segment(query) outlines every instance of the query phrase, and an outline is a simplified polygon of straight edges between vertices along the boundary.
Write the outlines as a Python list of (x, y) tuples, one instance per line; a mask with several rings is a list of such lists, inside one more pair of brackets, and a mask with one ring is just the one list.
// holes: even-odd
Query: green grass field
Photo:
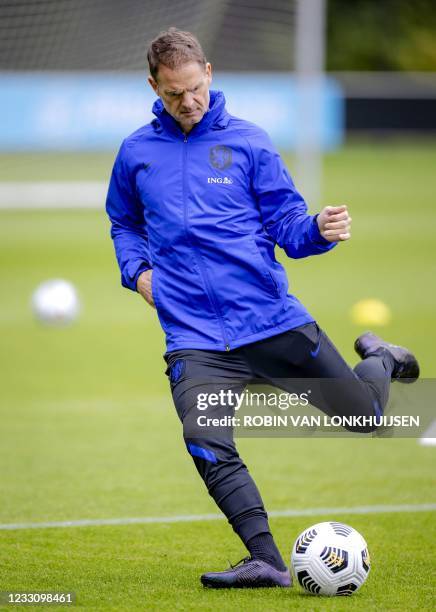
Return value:
[[(0, 472), (1, 491), (0, 524), (128, 517), (166, 517), (217, 512), (186, 453), (164, 373), (164, 339), (155, 314), (138, 295), (121, 288), (105, 214), (99, 211), (0, 211), (0, 254), (1, 300), (0, 314), (1, 420)], [(244, 556), (246, 552), (225, 521), (214, 521), (0, 531), (0, 591), (75, 591), (79, 608), (90, 610), (328, 610), (429, 610), (434, 608), (436, 534), (434, 513), (426, 512), (325, 515), (270, 519), (282, 553), (288, 557), (294, 540), (303, 528), (324, 519), (346, 521), (362, 532), (369, 545), (373, 565), (367, 584), (352, 598), (328, 599), (306, 596), (298, 586), (290, 590), (212, 592), (201, 588), (198, 577), (205, 570), (220, 570)], [(350, 322), (349, 309), (359, 299), (376, 296), (392, 308), (392, 321), (382, 330), (386, 338), (410, 347), (419, 357), (423, 377), (436, 377), (436, 310), (436, 251), (435, 240), (436, 142), (396, 144), (354, 143), (326, 157), (324, 203), (348, 203), (353, 219), (353, 239), (326, 256), (297, 261), (285, 260), (292, 291), (306, 304), (351, 365), (357, 361), (351, 347), (356, 336), (364, 330)], [(269, 510), (436, 503), (434, 473), (436, 449), (419, 446), (414, 439), (242, 439), (238, 447), (256, 480)], [(112, 155), (0, 156), (0, 180), (105, 180), (110, 172)], [(84, 309), (78, 323), (66, 329), (46, 329), (34, 322), (29, 305), (32, 290), (42, 279), (64, 277), (78, 285)]]

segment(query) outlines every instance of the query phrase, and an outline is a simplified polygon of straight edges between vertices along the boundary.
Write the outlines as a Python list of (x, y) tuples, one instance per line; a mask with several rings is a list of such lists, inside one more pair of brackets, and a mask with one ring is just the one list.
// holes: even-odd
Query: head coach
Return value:
[(249, 557), (227, 570), (202, 574), (202, 584), (211, 588), (291, 586), (291, 576), (274, 541), (260, 493), (236, 449), (232, 436), (194, 435), (187, 426), (196, 410), (195, 396), (219, 381), (238, 389), (251, 379), (272, 380), (298, 378), (337, 379), (351, 383), (342, 389), (340, 402), (329, 396), (319, 408), (329, 414), (351, 414), (374, 416), (382, 415), (392, 380), (414, 381), (419, 373), (417, 361), (407, 349), (388, 343), (368, 331), (357, 339), (354, 346), (362, 360), (351, 370), (309, 312), (289, 290), (286, 272), (273, 253), (277, 245), (292, 259), (327, 253), (350, 236), (351, 219), (346, 206), (327, 206), (318, 214), (309, 216), (305, 201), (295, 187), (287, 169), (263, 128), (227, 113), (223, 92), (211, 90), (212, 70), (197, 39), (190, 33), (171, 28), (154, 39), (148, 48), (149, 83), (158, 97), (153, 106), (154, 120), (124, 139), (113, 168), (106, 205), (123, 287), (139, 292), (150, 305), (155, 307), (166, 338), (167, 349), (164, 355), (174, 403), (182, 424), (187, 448), (209, 492), (249, 551)]

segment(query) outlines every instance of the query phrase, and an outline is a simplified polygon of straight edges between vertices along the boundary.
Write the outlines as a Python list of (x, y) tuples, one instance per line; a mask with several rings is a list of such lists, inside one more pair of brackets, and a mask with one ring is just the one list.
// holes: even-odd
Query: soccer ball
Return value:
[(64, 325), (70, 323), (76, 319), (80, 311), (80, 304), (76, 289), (70, 282), (60, 279), (52, 279), (44, 282), (37, 287), (32, 296), (32, 308), (35, 315), (39, 320), (47, 324), (54, 325)]
[(370, 570), (370, 559), (366, 542), (362, 536), (353, 528), (342, 523), (330, 521), (316, 524), (303, 531), (297, 539), (292, 550), (291, 563), (295, 577), (303, 588), (311, 594), (332, 596), (337, 595), (350, 595), (359, 589), (367, 578)]

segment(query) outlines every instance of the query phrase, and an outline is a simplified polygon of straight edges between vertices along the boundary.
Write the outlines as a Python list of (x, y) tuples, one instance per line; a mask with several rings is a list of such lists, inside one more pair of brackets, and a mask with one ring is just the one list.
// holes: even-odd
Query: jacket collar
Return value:
[[(195, 124), (188, 136), (197, 135), (211, 129), (221, 129), (226, 127), (230, 118), (225, 108), (225, 98), (223, 92), (214, 90), (210, 90), (209, 110), (205, 114), (199, 123)], [(163, 129), (179, 135), (183, 133), (180, 126), (176, 120), (166, 111), (160, 98), (153, 103), (152, 111), (157, 117), (152, 123), (155, 129), (163, 128)]]

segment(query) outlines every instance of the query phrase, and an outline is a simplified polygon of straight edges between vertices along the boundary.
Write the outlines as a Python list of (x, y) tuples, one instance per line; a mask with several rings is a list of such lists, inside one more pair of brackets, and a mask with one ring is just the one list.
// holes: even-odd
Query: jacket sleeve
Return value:
[(264, 229), (280, 247), (284, 249), (288, 256), (294, 258), (301, 258), (326, 252), (332, 249), (337, 243), (329, 242), (321, 236), (317, 222), (317, 215), (312, 216), (308, 214), (305, 201), (296, 189), (283, 161), (265, 132), (260, 130), (252, 146), (253, 162), (253, 171), (252, 184), (261, 212)]
[(113, 240), (117, 259), (121, 273), (121, 282), (124, 287), (136, 291), (136, 284), (138, 276), (144, 271), (152, 268), (148, 242), (148, 238), (146, 225), (141, 204), (136, 194), (136, 188), (133, 175), (128, 165), (128, 153), (126, 145), (123, 143), (115, 161), (110, 181), (106, 203), (106, 210), (111, 222), (111, 236)]

